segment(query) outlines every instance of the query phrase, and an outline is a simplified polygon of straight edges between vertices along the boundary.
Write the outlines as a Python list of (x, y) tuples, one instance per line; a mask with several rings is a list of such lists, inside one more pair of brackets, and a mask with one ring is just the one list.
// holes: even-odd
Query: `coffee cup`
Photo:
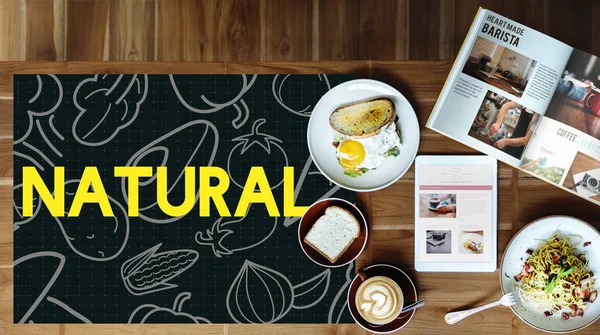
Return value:
[(433, 209), (437, 208), (441, 201), (441, 199), (437, 197), (433, 197), (429, 199), (429, 207)]
[(592, 113), (598, 116), (600, 116), (600, 89), (594, 88), (588, 93), (584, 99), (584, 103), (586, 108)]
[(388, 277), (380, 275), (369, 277), (363, 270), (359, 270), (358, 274), (362, 282), (356, 292), (354, 301), (360, 316), (373, 325), (384, 325), (396, 320), (401, 313), (404, 301), (404, 296), (401, 288), (394, 280)]

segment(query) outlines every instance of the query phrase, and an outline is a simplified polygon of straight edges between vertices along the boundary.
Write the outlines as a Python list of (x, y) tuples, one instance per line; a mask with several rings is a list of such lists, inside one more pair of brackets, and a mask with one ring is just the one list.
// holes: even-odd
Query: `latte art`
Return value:
[(360, 314), (369, 322), (377, 324), (385, 324), (395, 319), (399, 314), (402, 308), (403, 302), (403, 295), (398, 285), (393, 281), (385, 277), (379, 276), (367, 279), (358, 289), (355, 301)]

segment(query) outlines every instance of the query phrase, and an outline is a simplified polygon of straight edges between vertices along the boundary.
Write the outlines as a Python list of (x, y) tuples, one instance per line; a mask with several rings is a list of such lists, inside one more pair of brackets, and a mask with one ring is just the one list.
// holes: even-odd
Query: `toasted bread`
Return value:
[(357, 219), (349, 211), (337, 206), (330, 206), (325, 210), (325, 214), (318, 219), (311, 228), (305, 237), (303, 241), (325, 257), (333, 264), (337, 261), (360, 234), (360, 225)]
[(335, 131), (344, 135), (355, 137), (369, 137), (378, 134), (380, 130), (390, 123), (395, 121), (396, 114), (394, 105), (392, 101), (386, 98), (381, 98), (373, 100), (354, 104), (336, 109), (330, 116), (329, 120), (330, 124)]

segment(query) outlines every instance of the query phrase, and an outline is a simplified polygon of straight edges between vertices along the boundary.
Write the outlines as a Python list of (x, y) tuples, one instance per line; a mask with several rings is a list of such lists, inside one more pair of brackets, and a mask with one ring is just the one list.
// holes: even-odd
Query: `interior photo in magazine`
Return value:
[(600, 58), (578, 50), (574, 50), (567, 64), (562, 77), (558, 84), (554, 95), (545, 114), (545, 116), (572, 127), (597, 139), (600, 141)]
[(478, 35), (472, 48), (468, 59), (462, 71), (463, 73), (516, 96), (521, 97), (528, 83), (530, 77), (537, 62), (515, 51), (501, 45)]
[(494, 147), (518, 159), (520, 159), (524, 150), (531, 138), (540, 118), (540, 114), (492, 91), (488, 91), (474, 119), (468, 134), (481, 142)]

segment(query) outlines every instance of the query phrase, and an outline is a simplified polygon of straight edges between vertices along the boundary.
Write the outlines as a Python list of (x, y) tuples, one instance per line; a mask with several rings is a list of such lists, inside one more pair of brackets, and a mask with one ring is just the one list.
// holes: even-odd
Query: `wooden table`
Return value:
[[(199, 333), (218, 334), (242, 334), (285, 333), (289, 334), (312, 333), (335, 334), (341, 333), (368, 334), (356, 325), (158, 325), (12, 325), (13, 283), (12, 178), (13, 174), (12, 155), (13, 132), (12, 127), (12, 73), (23, 73), (252, 73), (351, 73), (360, 78), (372, 78), (386, 82), (399, 89), (415, 107), (421, 126), (420, 154), (476, 154), (474, 150), (453, 141), (423, 127), (452, 65), (451, 61), (400, 61), (396, 62), (354, 61), (350, 62), (315, 62), (299, 63), (279, 62), (257, 63), (217, 62), (138, 62), (134, 63), (104, 62), (0, 62), (0, 203), (2, 210), (0, 216), (0, 334), (102, 334), (124, 331), (130, 334), (168, 333), (173, 334)], [(498, 272), (482, 274), (416, 273), (413, 268), (414, 248), (414, 169), (412, 168), (394, 185), (376, 192), (359, 194), (360, 205), (365, 208), (370, 228), (368, 246), (357, 262), (358, 267), (378, 263), (387, 263), (402, 267), (415, 281), (420, 297), (427, 301), (426, 306), (418, 310), (410, 324), (402, 330), (401, 334), (535, 334), (540, 333), (522, 322), (507, 308), (498, 308), (478, 314), (452, 326), (445, 325), (443, 318), (447, 311), (493, 302), (501, 296)], [(501, 256), (512, 236), (527, 223), (542, 216), (556, 214), (573, 215), (600, 227), (599, 207), (546, 183), (511, 168), (501, 163), (499, 169), (498, 251)], [(600, 321), (580, 333), (597, 335), (600, 331)]]

